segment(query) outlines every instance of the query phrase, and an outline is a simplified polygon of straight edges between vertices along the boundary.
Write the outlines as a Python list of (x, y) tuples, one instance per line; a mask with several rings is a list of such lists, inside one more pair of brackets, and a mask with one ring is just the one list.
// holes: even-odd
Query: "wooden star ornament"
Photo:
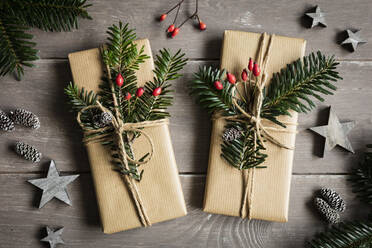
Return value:
[(338, 145), (351, 152), (354, 153), (354, 151), (348, 138), (347, 135), (350, 131), (355, 125), (355, 121), (340, 123), (340, 122), (336, 114), (335, 114), (330, 107), (329, 112), (329, 116), (328, 125), (313, 127), (309, 129), (314, 132), (324, 137), (325, 139), (325, 144), (322, 158), (325, 156), (326, 152), (330, 151), (337, 145)]
[(53, 199), (54, 197), (64, 202), (69, 205), (71, 205), (71, 202), (67, 192), (67, 185), (76, 179), (80, 175), (63, 176), (59, 176), (59, 173), (55, 165), (55, 161), (51, 160), (49, 167), (48, 173), (46, 178), (28, 180), (28, 182), (43, 190), (43, 192), (39, 206), (39, 208), (43, 207), (46, 203)]
[(327, 27), (327, 25), (325, 19), (325, 13), (323, 12), (321, 12), (321, 10), (319, 6), (316, 6), (315, 12), (309, 12), (304, 14), (312, 19), (312, 24), (311, 28), (315, 27), (316, 26), (321, 25), (325, 27)]
[(367, 41), (361, 38), (360, 35), (360, 31), (353, 32), (350, 30), (346, 30), (348, 37), (348, 38), (344, 40), (341, 44), (341, 45), (345, 45), (347, 44), (351, 45), (353, 52), (356, 51), (358, 45), (361, 44), (367, 43)]
[(63, 227), (55, 231), (48, 227), (46, 227), (47, 232), (47, 236), (39, 241), (46, 242), (48, 242), (50, 246), (50, 248), (56, 248), (57, 244), (64, 244), (64, 242), (61, 237), (62, 233), (64, 229)]

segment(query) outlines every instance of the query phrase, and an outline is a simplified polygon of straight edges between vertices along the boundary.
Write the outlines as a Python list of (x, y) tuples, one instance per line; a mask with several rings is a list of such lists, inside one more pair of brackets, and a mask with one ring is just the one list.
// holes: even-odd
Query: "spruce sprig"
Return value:
[(280, 124), (276, 119), (277, 116), (284, 115), (290, 115), (289, 109), (299, 113), (307, 113), (316, 106), (311, 97), (313, 97), (322, 102), (325, 100), (321, 95), (332, 95), (337, 88), (333, 85), (338, 79), (342, 79), (337, 71), (335, 70), (338, 64), (333, 57), (327, 57), (318, 51), (302, 58), (290, 64), (279, 72), (274, 74), (270, 83), (266, 89), (262, 112), (261, 116), (274, 122)]
[[(353, 172), (349, 180), (352, 184), (353, 191), (356, 195), (361, 201), (366, 203), (372, 205), (372, 190), (371, 192), (372, 186), (372, 152), (366, 151), (368, 152), (365, 152), (363, 160), (359, 162), (359, 167), (353, 170)], [(367, 149), (371, 149), (372, 148), (372, 144), (368, 144), (370, 145), (367, 145)]]
[[(233, 95), (232, 94), (234, 86), (230, 84), (224, 79), (227, 71), (223, 70), (221, 71), (210, 66), (209, 68), (205, 67), (200, 67), (198, 72), (194, 74), (194, 78), (190, 86), (190, 94), (194, 96), (197, 102), (210, 113), (219, 111), (225, 114), (235, 114), (237, 113), (233, 105), (232, 100)], [(223, 85), (223, 90), (217, 90), (214, 86), (214, 81), (220, 81)]]
[[(261, 114), (260, 118), (269, 120), (280, 126), (285, 127), (285, 125), (276, 118), (281, 115), (290, 115), (290, 110), (301, 113), (306, 113), (312, 109), (315, 105), (311, 97), (324, 101), (320, 94), (329, 95), (337, 88), (333, 85), (337, 80), (341, 78), (336, 70), (338, 64), (333, 57), (326, 57), (320, 52), (316, 52), (304, 57), (288, 65), (279, 72), (274, 74), (270, 83), (264, 90), (264, 97)], [(224, 116), (241, 116), (242, 114), (240, 110), (234, 106), (233, 99), (235, 99), (238, 105), (248, 113), (252, 113), (252, 105), (239, 98), (241, 96), (234, 93), (238, 91), (236, 84), (230, 84), (225, 78), (225, 71), (208, 67), (201, 67), (198, 72), (194, 74), (194, 78), (190, 85), (190, 94), (195, 96), (197, 102), (210, 113), (217, 113)], [(224, 129), (232, 127), (237, 129), (242, 128), (244, 134), (240, 138), (230, 141), (224, 141), (221, 146), (221, 156), (230, 164), (239, 169), (246, 169), (260, 166), (265, 160), (267, 156), (264, 151), (264, 147), (257, 137), (251, 123), (246, 119), (247, 124), (244, 125), (240, 122), (228, 122)], [(245, 85), (247, 88), (247, 92), (257, 92), (253, 84)], [(223, 86), (222, 90), (216, 89), (214, 83), (219, 80)], [(251, 99), (255, 99), (254, 95)]]
[[(87, 106), (95, 105), (98, 98), (100, 103), (116, 116), (116, 108), (114, 105), (114, 98), (118, 103), (118, 110), (120, 115), (115, 117), (121, 118), (124, 123), (131, 123), (162, 119), (170, 115), (166, 110), (172, 103), (172, 99), (169, 81), (175, 80), (181, 76), (179, 72), (186, 64), (185, 56), (180, 50), (173, 55), (166, 49), (161, 50), (158, 56), (156, 56), (154, 75), (153, 81), (146, 82), (144, 86), (144, 94), (140, 97), (136, 97), (137, 83), (136, 73), (144, 61), (149, 58), (144, 52), (144, 47), (138, 48), (134, 42), (136, 38), (135, 30), (129, 28), (128, 24), (124, 24), (120, 21), (118, 25), (113, 25), (109, 28), (108, 35), (108, 40), (106, 46), (102, 52), (102, 57), (104, 64), (108, 66), (112, 78), (110, 78), (106, 70), (99, 87), (100, 89), (96, 96), (93, 92), (88, 92), (73, 85), (69, 85), (65, 90), (75, 111), (79, 111), (83, 108)], [(112, 152), (112, 162), (116, 169), (122, 174), (129, 175), (136, 180), (141, 180), (143, 172), (143, 170), (139, 170), (139, 164), (128, 162), (129, 168), (128, 170), (119, 158), (117, 142), (113, 139), (101, 143), (109, 146)], [(132, 148), (133, 139), (139, 137), (139, 133), (127, 132), (122, 133), (125, 144), (125, 149), (127, 154), (135, 160)], [(84, 119), (81, 118), (83, 124), (92, 128), (98, 128), (91, 124), (93, 116), (88, 113)], [(124, 84), (120, 87), (112, 82), (119, 73), (124, 77)], [(161, 87), (162, 93), (157, 96), (153, 96), (153, 89)], [(105, 134), (115, 133), (110, 128), (104, 131)], [(138, 161), (142, 161), (150, 154), (145, 154)], [(129, 100), (124, 97), (128, 94), (132, 96)]]
[(312, 248), (366, 248), (372, 246), (372, 222), (356, 222), (347, 222), (332, 226), (329, 230), (318, 234), (315, 238), (307, 243), (307, 247)]
[(38, 51), (34, 48), (36, 44), (31, 41), (34, 36), (26, 32), (31, 27), (39, 28), (45, 31), (69, 31), (78, 27), (78, 17), (86, 19), (91, 19), (86, 9), (91, 5), (84, 0), (0, 0), (0, 76), (15, 72), (18, 79), (21, 79), (24, 73), (24, 67), (32, 67), (35, 65), (31, 62), (39, 58), (37, 55)]

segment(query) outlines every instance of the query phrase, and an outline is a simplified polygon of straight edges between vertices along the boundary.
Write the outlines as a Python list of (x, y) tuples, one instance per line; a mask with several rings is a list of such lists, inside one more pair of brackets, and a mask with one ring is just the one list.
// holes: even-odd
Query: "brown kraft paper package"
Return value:
[[(141, 182), (136, 183), (138, 188), (151, 223), (155, 223), (176, 218), (183, 216), (187, 213), (171, 141), (168, 125), (164, 124), (159, 126), (145, 128), (146, 132), (150, 135), (154, 143), (154, 154), (150, 161), (146, 164), (140, 167), (145, 170)], [(111, 162), (111, 156), (108, 148), (98, 143), (88, 143), (86, 147), (88, 154), (95, 189), (104, 233), (113, 233), (142, 226), (137, 211), (122, 177), (114, 168)], [(69, 54), (69, 60), (74, 82), (79, 88), (83, 87), (87, 90), (97, 92), (104, 70), (99, 49), (98, 48)], [(138, 49), (143, 46), (146, 54), (150, 56), (141, 66), (137, 72), (138, 86), (143, 86), (146, 81), (153, 80), (153, 73), (154, 65), (149, 42), (147, 39), (135, 41)], [(138, 156), (144, 155), (150, 148), (148, 142), (140, 136), (133, 144), (134, 153)]]

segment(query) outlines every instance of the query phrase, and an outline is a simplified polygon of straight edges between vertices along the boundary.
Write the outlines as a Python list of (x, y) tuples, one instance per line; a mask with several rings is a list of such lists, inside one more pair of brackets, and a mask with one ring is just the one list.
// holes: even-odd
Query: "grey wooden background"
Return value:
[[(81, 29), (68, 33), (49, 33), (33, 30), (42, 59), (36, 62), (37, 68), (27, 71), (23, 81), (17, 82), (11, 77), (0, 78), (0, 108), (6, 110), (16, 107), (23, 107), (37, 113), (41, 119), (42, 127), (36, 131), (19, 128), (13, 133), (0, 133), (0, 247), (48, 247), (38, 241), (45, 235), (44, 227), (48, 225), (54, 227), (66, 226), (63, 237), (66, 242), (65, 247), (265, 247), (300, 247), (315, 233), (326, 227), (312, 207), (311, 201), (314, 191), (323, 186), (330, 187), (340, 192), (348, 203), (348, 210), (342, 215), (342, 219), (359, 218), (364, 216), (359, 204), (354, 198), (346, 179), (366, 144), (372, 141), (372, 71), (372, 2), (368, 0), (297, 1), (285, 0), (268, 1), (238, 0), (224, 1), (200, 0), (200, 16), (209, 27), (203, 34), (189, 23), (184, 26), (176, 39), (167, 39), (164, 31), (168, 24), (156, 22), (155, 18), (176, 1), (167, 0), (159, 1), (136, 0), (128, 1), (115, 0), (105, 1), (93, 0), (89, 11), (94, 20), (80, 21)], [(201, 211), (210, 137), (210, 124), (208, 115), (193, 103), (187, 93), (186, 84), (199, 65), (218, 64), (223, 30), (232, 29), (260, 32), (264, 31), (284, 35), (304, 38), (308, 41), (307, 52), (320, 49), (324, 52), (335, 55), (341, 64), (339, 70), (344, 78), (339, 84), (339, 91), (310, 114), (300, 116), (300, 132), (297, 137), (292, 183), (289, 217), (289, 223), (274, 223), (209, 214)], [(132, 230), (111, 235), (104, 235), (101, 231), (95, 197), (86, 153), (80, 139), (80, 131), (66, 105), (63, 89), (71, 79), (67, 57), (68, 53), (96, 47), (104, 42), (106, 28), (120, 19), (136, 26), (138, 37), (149, 37), (154, 52), (163, 47), (182, 48), (190, 59), (183, 78), (175, 82), (176, 100), (171, 110), (172, 116), (170, 128), (189, 214), (185, 217), (163, 223), (155, 224), (152, 228)], [(49, 159), (54, 159), (59, 170), (66, 174), (81, 173), (81, 177), (68, 187), (74, 206), (70, 207), (54, 200), (39, 210), (37, 205), (42, 193), (26, 182), (27, 179), (44, 177)], [(322, 152), (323, 140), (306, 129), (312, 126), (326, 124), (328, 104), (333, 106), (341, 121), (356, 120), (357, 124), (349, 136), (357, 154), (353, 155), (337, 148), (322, 159), (318, 155)], [(18, 139), (35, 145), (44, 153), (41, 164), (33, 165), (17, 157), (11, 147)], [(354, 54), (339, 46), (346, 28), (362, 29), (362, 36), (371, 42), (360, 47)], [(308, 23), (302, 14), (317, 4), (327, 13), (328, 28), (306, 29)], [(186, 13), (193, 12), (193, 3), (185, 2)]]

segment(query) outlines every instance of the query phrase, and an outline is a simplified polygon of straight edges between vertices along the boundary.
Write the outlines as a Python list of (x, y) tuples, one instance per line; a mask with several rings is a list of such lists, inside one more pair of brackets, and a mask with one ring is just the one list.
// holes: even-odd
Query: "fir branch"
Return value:
[(73, 110), (77, 112), (86, 107), (96, 104), (97, 96), (98, 95), (95, 95), (93, 91), (87, 92), (84, 88), (80, 89), (77, 86), (70, 82), (68, 86), (64, 89), (65, 93), (68, 97), (70, 101), (70, 104)]
[[(156, 56), (154, 73), (155, 75), (154, 82), (146, 82), (144, 87), (145, 91), (143, 97), (139, 98), (137, 108), (137, 120), (141, 121), (162, 119), (171, 115), (165, 110), (173, 104), (173, 98), (171, 94), (174, 91), (169, 89), (171, 85), (169, 81), (175, 80), (182, 76), (179, 72), (186, 65), (187, 61), (185, 54), (178, 50), (173, 56), (168, 49), (164, 49), (159, 51), (159, 55)], [(156, 97), (152, 96), (152, 92), (159, 87), (163, 90), (160, 95)]]
[[(190, 85), (190, 94), (195, 96), (197, 102), (210, 113), (220, 111), (224, 114), (236, 114), (236, 111), (232, 103), (232, 98), (233, 86), (223, 79), (225, 76), (225, 70), (221, 71), (218, 69), (214, 69), (210, 66), (211, 67), (200, 67), (198, 72), (194, 74), (194, 78)], [(217, 90), (214, 86), (214, 81), (220, 81), (223, 85), (223, 90)]]
[(18, 79), (22, 77), (24, 73), (24, 66), (31, 67), (35, 66), (30, 62), (38, 59), (37, 53), (39, 51), (33, 48), (36, 44), (30, 41), (33, 37), (32, 35), (25, 32), (28, 29), (22, 25), (19, 21), (14, 18), (10, 17), (0, 9), (0, 76), (3, 76), (14, 71), (16, 71)]
[(238, 130), (243, 130), (240, 138), (235, 139), (231, 141), (224, 141), (221, 145), (221, 156), (228, 162), (233, 166), (239, 169), (259, 168), (263, 168), (260, 164), (264, 162), (267, 156), (268, 155), (261, 152), (265, 149), (259, 141), (256, 148), (254, 144), (255, 131), (251, 123), (231, 122), (230, 120), (226, 126), (225, 125), (225, 130), (232, 127)]
[(69, 31), (75, 28), (78, 29), (78, 17), (85, 19), (92, 19), (86, 9), (92, 4), (86, 4), (86, 0), (17, 0), (19, 1), (11, 0), (3, 0), (3, 11), (14, 18), (16, 18), (26, 26), (39, 28), (45, 31)]
[[(352, 174), (348, 180), (351, 181), (352, 185), (353, 191), (356, 195), (361, 201), (366, 203), (372, 205), (372, 190), (371, 192), (372, 186), (372, 152), (365, 152), (363, 160), (359, 163), (359, 167), (356, 169), (354, 169)], [(371, 145), (367, 145), (367, 149), (371, 149), (372, 145), (370, 144)]]
[(320, 101), (324, 101), (320, 94), (328, 95), (332, 95), (336, 87), (332, 84), (341, 78), (335, 69), (338, 64), (333, 57), (325, 57), (319, 50), (316, 55), (313, 53), (288, 65), (278, 73), (274, 74), (269, 87), (265, 89), (266, 93), (261, 116), (278, 124), (276, 117), (280, 115), (290, 115), (289, 110), (295, 111), (299, 113), (306, 113), (316, 106), (310, 97), (313, 97)]
[(345, 223), (341, 223), (332, 227), (327, 231), (319, 234), (311, 241), (307, 243), (307, 247), (312, 248), (366, 248), (372, 246), (372, 222), (347, 222)]

